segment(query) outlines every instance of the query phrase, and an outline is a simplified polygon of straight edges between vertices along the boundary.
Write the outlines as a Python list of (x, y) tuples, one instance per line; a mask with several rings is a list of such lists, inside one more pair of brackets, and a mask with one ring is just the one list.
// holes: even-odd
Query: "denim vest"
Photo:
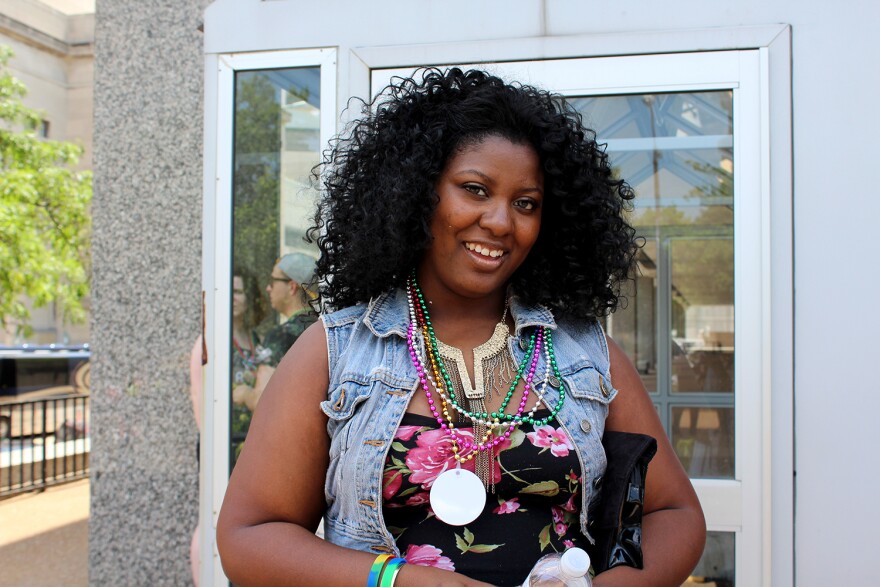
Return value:
[[(382, 510), (382, 476), (389, 448), (412, 396), (418, 389), (418, 379), (407, 348), (408, 305), (405, 291), (394, 290), (365, 303), (322, 316), (328, 347), (330, 383), (327, 399), (320, 406), (329, 419), (330, 461), (325, 483), (326, 511), (324, 520), (325, 538), (334, 544), (367, 552), (400, 554), (392, 535), (386, 530)], [(517, 363), (522, 359), (533, 327), (546, 326), (552, 329), (554, 349), (566, 391), (565, 404), (556, 417), (572, 440), (581, 464), (583, 493), (580, 514), (581, 531), (590, 539), (588, 513), (590, 503), (596, 499), (606, 465), (606, 457), (601, 443), (609, 402), (617, 395), (610, 383), (608, 351), (604, 334), (597, 320), (556, 321), (550, 311), (543, 307), (525, 308), (514, 295), (510, 307), (515, 323), (515, 335), (509, 338), (510, 348)], [(547, 385), (545, 399), (552, 404), (558, 399), (558, 391)], [(543, 364), (539, 363), (536, 379), (543, 378)]]

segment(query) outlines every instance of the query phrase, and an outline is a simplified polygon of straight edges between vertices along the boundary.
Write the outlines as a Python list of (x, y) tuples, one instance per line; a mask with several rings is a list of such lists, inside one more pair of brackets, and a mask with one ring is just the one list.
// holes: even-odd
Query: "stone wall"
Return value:
[(189, 545), (197, 514), (198, 478), (195, 450), (197, 436), (188, 395), (188, 356), (199, 327), (200, 256), (202, 189), (203, 63), (200, 24), (206, 0), (134, 2), (126, 0), (99, 0), (96, 7), (93, 290), (92, 323), (92, 488), (90, 534), (90, 582), (95, 585), (180, 585), (190, 582)]

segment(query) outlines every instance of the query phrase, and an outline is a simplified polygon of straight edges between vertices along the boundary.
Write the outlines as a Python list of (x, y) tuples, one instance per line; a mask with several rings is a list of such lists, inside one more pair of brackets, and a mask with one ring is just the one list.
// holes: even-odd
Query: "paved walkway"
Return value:
[(89, 481), (86, 479), (50, 488), (40, 493), (33, 492), (0, 501), (0, 587), (84, 587), (88, 585), (88, 545)]

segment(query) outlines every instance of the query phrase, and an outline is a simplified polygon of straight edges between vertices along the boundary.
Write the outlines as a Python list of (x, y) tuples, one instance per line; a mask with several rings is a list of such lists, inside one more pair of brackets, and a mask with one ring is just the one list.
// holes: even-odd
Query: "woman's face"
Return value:
[(234, 276), (232, 282), (232, 312), (233, 318), (240, 318), (245, 314), (247, 307), (247, 297), (244, 288), (244, 283), (242, 277), (238, 276)]
[(419, 278), (422, 286), (435, 298), (445, 294), (467, 298), (478, 298), (498, 293), (504, 289), (511, 277), (527, 257), (540, 232), (544, 183), (538, 155), (530, 145), (515, 143), (497, 136), (489, 136), (479, 142), (464, 147), (450, 157), (436, 184), (439, 200), (430, 224), (433, 239), (419, 265)]

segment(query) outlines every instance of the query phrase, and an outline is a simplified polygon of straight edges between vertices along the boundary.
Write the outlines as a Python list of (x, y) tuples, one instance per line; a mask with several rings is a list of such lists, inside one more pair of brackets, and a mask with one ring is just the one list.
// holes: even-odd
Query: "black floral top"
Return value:
[[(579, 461), (573, 445), (563, 428), (554, 420), (543, 426), (522, 425), (495, 448), (494, 472), (495, 494), (489, 494), (482, 514), (472, 522), (462, 527), (446, 525), (434, 516), (429, 503), (430, 486), (440, 473), (455, 466), (450, 440), (433, 418), (406, 413), (388, 455), (383, 475), (383, 513), (386, 526), (395, 538), (403, 557), (410, 563), (452, 570), (495, 585), (521, 585), (537, 559), (546, 554), (574, 546), (585, 547), (587, 540), (581, 532), (578, 522), (581, 498)], [(472, 436), (472, 428), (458, 427), (461, 434)], [(461, 466), (474, 471), (474, 459)], [(549, 415), (547, 410), (536, 414), (537, 419)]]
[(310, 326), (318, 320), (318, 314), (310, 309), (306, 309), (296, 313), (289, 318), (284, 323), (277, 325), (267, 332), (262, 344), (257, 352), (256, 361), (258, 365), (266, 365), (275, 368), (300, 335)]

